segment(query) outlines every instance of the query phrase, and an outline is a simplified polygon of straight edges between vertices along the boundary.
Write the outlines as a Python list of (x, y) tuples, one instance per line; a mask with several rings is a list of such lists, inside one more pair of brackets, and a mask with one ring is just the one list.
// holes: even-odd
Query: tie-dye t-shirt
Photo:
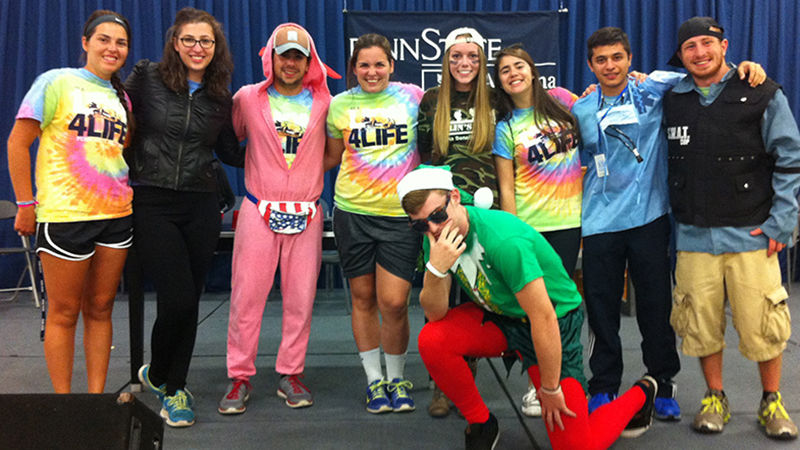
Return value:
[(68, 222), (117, 218), (131, 215), (132, 190), (128, 185), (128, 168), (122, 156), (123, 145), (127, 132), (126, 112), (110, 82), (103, 80), (84, 69), (65, 68), (48, 71), (38, 77), (24, 98), (15, 118), (38, 120), (42, 131), (35, 168), (38, 207), (36, 212), (38, 222)]
[[(540, 232), (580, 227), (582, 191), (582, 176), (577, 146), (577, 137), (572, 129), (563, 130), (555, 121), (549, 120), (550, 127), (556, 135), (565, 137), (565, 145), (558, 145), (558, 140), (550, 139), (542, 130), (543, 125), (536, 125), (534, 108), (514, 110), (511, 119), (498, 122), (496, 129), (493, 153), (503, 158), (513, 159), (515, 170), (515, 193), (517, 216)], [(550, 132), (547, 126), (543, 126), (545, 130)]]
[(303, 89), (299, 94), (292, 96), (285, 96), (281, 94), (271, 85), (267, 90), (269, 98), (271, 112), (278, 135), (281, 141), (281, 145), (287, 164), (290, 168), (296, 157), (299, 144), (307, 128), (311, 112), (313, 98), (311, 92), (307, 89)]
[(417, 166), (420, 161), (416, 146), (416, 132), (419, 103), (424, 92), (416, 85), (391, 82), (384, 91), (377, 93), (366, 93), (358, 86), (335, 96), (332, 100), (327, 118), (327, 130), (330, 137), (344, 140), (345, 148), (335, 187), (335, 200), (337, 207), (349, 212), (361, 214), (396, 217), (405, 217), (396, 190), (397, 184), (402, 177)]

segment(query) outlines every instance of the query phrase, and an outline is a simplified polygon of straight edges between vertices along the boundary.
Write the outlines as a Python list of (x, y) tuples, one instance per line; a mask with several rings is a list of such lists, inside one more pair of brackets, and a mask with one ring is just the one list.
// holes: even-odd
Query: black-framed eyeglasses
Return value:
[(195, 46), (198, 42), (203, 49), (208, 49), (214, 46), (215, 42), (214, 40), (205, 38), (203, 39), (196, 39), (192, 37), (184, 37), (178, 38), (182, 45), (186, 48), (191, 48)]
[(450, 195), (447, 195), (445, 204), (429, 214), (427, 218), (413, 220), (409, 219), (409, 226), (415, 231), (421, 233), (425, 233), (428, 231), (429, 227), (428, 223), (431, 222), (436, 224), (440, 224), (444, 222), (448, 219), (447, 209), (450, 201)]

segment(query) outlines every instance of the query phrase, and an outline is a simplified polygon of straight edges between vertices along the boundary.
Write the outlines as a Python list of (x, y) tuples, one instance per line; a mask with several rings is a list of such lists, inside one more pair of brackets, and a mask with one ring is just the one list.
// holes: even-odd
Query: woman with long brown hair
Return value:
[(577, 122), (568, 110), (578, 97), (561, 87), (546, 92), (539, 81), (539, 73), (530, 55), (520, 46), (514, 45), (501, 50), (496, 56), (494, 83), (502, 89), (500, 119), (497, 125), (493, 150), (497, 169), (502, 209), (516, 215), (542, 234), (559, 255), (568, 274), (573, 274), (580, 245), (580, 228), (582, 191), (580, 162), (577, 150), (579, 135)]
[(139, 379), (162, 403), (161, 414), (172, 427), (191, 426), (195, 421), (192, 396), (185, 387), (197, 330), (199, 301), (216, 246), (221, 224), (220, 210), (214, 152), (226, 163), (241, 166), (244, 159), (231, 123), (232, 98), (228, 91), (233, 65), (221, 24), (207, 12), (187, 7), (179, 11), (168, 31), (161, 62), (139, 61), (126, 82), (138, 125), (131, 152), (131, 180), (134, 191), (134, 223), (135, 245), (146, 273), (154, 283), (157, 295), (157, 315), (151, 338), (151, 363), (140, 367)]

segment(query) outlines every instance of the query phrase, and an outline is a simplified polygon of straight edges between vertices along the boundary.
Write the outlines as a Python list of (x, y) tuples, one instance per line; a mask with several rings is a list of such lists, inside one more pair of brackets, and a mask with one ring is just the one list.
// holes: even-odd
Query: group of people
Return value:
[[(629, 74), (632, 56), (627, 36), (618, 28), (601, 28), (588, 39), (588, 63), (600, 86), (581, 99), (563, 88), (544, 90), (532, 58), (519, 44), (495, 54), (494, 86), (489, 87), (484, 38), (473, 28), (456, 28), (445, 38), (441, 85), (424, 92), (415, 85), (390, 81), (395, 66), (388, 39), (375, 33), (356, 39), (347, 68), (349, 89), (331, 98), (326, 78), (339, 76), (321, 61), (309, 32), (294, 23), (278, 25), (260, 53), (265, 80), (229, 93), (232, 60), (221, 25), (207, 12), (184, 7), (168, 31), (161, 62), (140, 61), (124, 83), (118, 78), (132, 40), (128, 20), (113, 11), (95, 11), (84, 25), (82, 41), (87, 63), (82, 69), (54, 69), (39, 76), (24, 99), (8, 142), (9, 166), (19, 209), (14, 228), (21, 234), (35, 234), (49, 300), (44, 350), (55, 392), (70, 392), (77, 318), (82, 311), (89, 392), (103, 392), (111, 344), (111, 309), (128, 247), (135, 245), (157, 292), (157, 316), (151, 339), (151, 361), (139, 369), (140, 381), (159, 398), (167, 425), (181, 427), (194, 424), (193, 396), (185, 386), (197, 330), (198, 304), (220, 229), (217, 160), (244, 168), (246, 189), (234, 241), (227, 360), (228, 386), (217, 407), (220, 414), (242, 414), (251, 394), (263, 309), (279, 266), (284, 324), (275, 369), (280, 376), (276, 392), (290, 408), (309, 407), (315, 400), (303, 377), (321, 252), (323, 212), (320, 203), (324, 172), (338, 166), (332, 219), (338, 252), (352, 294), (352, 331), (366, 378), (366, 410), (373, 414), (416, 410), (405, 370), (409, 340), (408, 304), (421, 250), (425, 272), (420, 300), (427, 321), (418, 338), (419, 353), (436, 387), (429, 413), (446, 415), (451, 401), (467, 421), (466, 448), (493, 448), (500, 434), (497, 421), (480, 397), (473, 378), (475, 358), (500, 355), (520, 360), (530, 379), (522, 411), (543, 417), (553, 448), (607, 448), (621, 435), (635, 437), (647, 430), (653, 418), (675, 421), (681, 417), (673, 379), (680, 369), (675, 334), (685, 354), (699, 357), (708, 389), (692, 427), (701, 432), (721, 432), (730, 415), (722, 380), (726, 296), (731, 305), (742, 354), (758, 363), (764, 390), (758, 417), (770, 437), (790, 439), (798, 435), (780, 396), (781, 358), (791, 327), (775, 253), (783, 248), (796, 224), (800, 166), (800, 135), (783, 92), (756, 63), (728, 64), (723, 28), (711, 18), (693, 18), (682, 24), (672, 65), (685, 67), (690, 75), (658, 71), (637, 78)], [(620, 308), (626, 266), (637, 293), (637, 316), (647, 374), (618, 396), (623, 369), (619, 334)], [(586, 384), (580, 338), (584, 316), (589, 320), (591, 377)], [(584, 299), (571, 279), (583, 243)], [(670, 230), (677, 236), (676, 287), (671, 293)], [(34, 198), (28, 148), (39, 138)]]

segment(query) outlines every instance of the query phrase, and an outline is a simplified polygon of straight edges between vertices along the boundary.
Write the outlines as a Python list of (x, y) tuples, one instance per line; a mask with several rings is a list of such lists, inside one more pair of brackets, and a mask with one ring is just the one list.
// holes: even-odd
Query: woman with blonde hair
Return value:
[[(478, 188), (487, 187), (492, 191), (492, 207), (496, 209), (500, 207), (494, 159), (491, 151), (494, 135), (496, 94), (488, 84), (487, 58), (484, 50), (485, 40), (477, 30), (467, 27), (453, 29), (446, 37), (441, 69), (441, 84), (426, 91), (421, 101), (418, 124), (419, 152), (423, 161), (429, 161), (434, 165), (445, 165), (450, 166), (455, 186), (473, 196)], [(428, 411), (432, 417), (444, 417), (450, 412), (450, 402), (435, 385)], [(461, 294), (461, 289), (454, 285), (450, 292), (450, 306), (469, 301), (469, 296)], [(469, 362), (474, 374), (478, 361), (470, 358)]]
[(418, 129), (419, 137), (419, 152), (423, 161), (430, 159), (433, 165), (450, 165), (457, 187), (472, 195), (481, 187), (489, 187), (493, 193), (493, 207), (500, 208), (494, 161), (491, 153), (495, 124), (494, 91), (488, 84), (487, 61), (484, 50), (485, 40), (474, 28), (462, 27), (452, 31), (445, 39), (445, 51), (442, 61), (441, 85), (428, 89), (421, 100)]

